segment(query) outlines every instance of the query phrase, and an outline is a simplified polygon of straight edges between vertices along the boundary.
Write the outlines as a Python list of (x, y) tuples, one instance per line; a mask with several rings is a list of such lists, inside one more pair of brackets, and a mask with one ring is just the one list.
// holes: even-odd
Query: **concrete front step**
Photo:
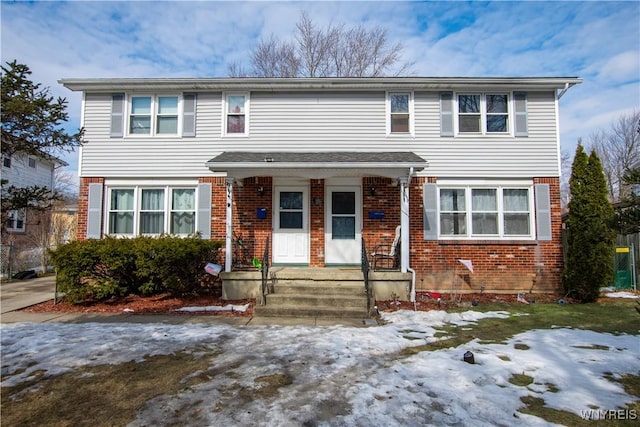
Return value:
[(254, 307), (254, 315), (260, 317), (356, 318), (368, 318), (367, 307), (367, 300), (362, 272), (358, 269), (318, 268), (275, 268), (269, 272), (269, 287), (271, 291), (266, 297), (266, 305)]
[(334, 295), (357, 296), (365, 294), (364, 281), (347, 283), (333, 282), (317, 282), (295, 281), (285, 282), (277, 281), (273, 286), (275, 293), (282, 294), (322, 295)]
[(367, 302), (365, 294), (357, 296), (348, 296), (331, 294), (329, 295), (310, 295), (274, 293), (267, 295), (266, 299), (269, 306), (284, 306), (315, 307), (325, 307), (329, 308), (333, 307), (340, 308), (359, 308), (366, 311), (367, 306)]
[(291, 279), (298, 281), (305, 280), (321, 281), (326, 280), (353, 281), (363, 280), (363, 274), (360, 269), (323, 268), (292, 268), (272, 267), (269, 271), (269, 275), (277, 281)]
[(358, 308), (319, 307), (303, 307), (296, 305), (267, 305), (262, 306), (258, 305), (254, 308), (254, 316), (261, 317), (301, 317), (340, 318), (365, 318), (369, 317), (366, 309)]

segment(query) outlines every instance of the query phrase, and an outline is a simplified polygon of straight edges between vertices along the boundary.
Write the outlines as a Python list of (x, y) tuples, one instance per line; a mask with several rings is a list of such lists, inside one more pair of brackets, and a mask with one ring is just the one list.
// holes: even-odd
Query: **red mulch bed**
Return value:
[[(72, 304), (62, 301), (55, 304), (52, 300), (23, 309), (28, 312), (50, 312), (115, 313), (144, 314), (171, 314), (175, 315), (194, 314), (193, 312), (179, 312), (174, 310), (184, 307), (224, 306), (228, 304), (239, 305), (251, 304), (246, 312), (232, 311), (205, 311), (198, 313), (215, 316), (228, 316), (251, 317), (256, 303), (255, 299), (229, 301), (221, 299), (221, 288), (215, 287), (209, 295), (173, 296), (166, 294), (151, 296), (139, 296), (133, 295), (96, 302), (87, 302), (79, 304)], [(441, 293), (439, 302), (436, 294), (417, 293), (415, 308), (420, 311), (439, 310), (462, 306), (471, 307), (474, 300), (479, 304), (490, 303), (521, 304), (513, 294), (461, 294), (454, 298), (449, 294)], [(402, 309), (414, 310), (414, 304), (406, 301), (376, 301), (378, 311), (394, 311)], [(554, 303), (561, 298), (570, 303), (568, 299), (556, 294), (528, 294), (524, 297), (531, 302), (542, 303)]]
[[(456, 307), (472, 307), (475, 300), (476, 305), (492, 303), (502, 303), (512, 305), (524, 304), (517, 300), (517, 294), (498, 294), (484, 293), (460, 294), (456, 296), (444, 293), (435, 293), (417, 292), (416, 299), (415, 309), (419, 311), (440, 310), (445, 310)], [(575, 301), (557, 294), (523, 294), (525, 299), (531, 303), (556, 303), (560, 298), (569, 304)], [(405, 301), (377, 301), (376, 303), (379, 311), (394, 311), (403, 309), (410, 310), (414, 310), (414, 303)]]
[[(256, 299), (237, 300), (231, 301), (221, 299), (221, 289), (213, 289), (210, 295), (173, 296), (168, 294), (149, 296), (130, 295), (123, 297), (113, 298), (103, 301), (90, 301), (78, 304), (71, 304), (62, 300), (55, 305), (53, 299), (21, 310), (28, 312), (53, 312), (110, 313), (147, 314), (170, 314), (174, 315), (197, 314), (220, 316), (252, 317)], [(184, 307), (224, 306), (228, 304), (239, 305), (251, 304), (245, 312), (235, 311), (213, 311), (191, 312), (180, 312), (175, 310)]]

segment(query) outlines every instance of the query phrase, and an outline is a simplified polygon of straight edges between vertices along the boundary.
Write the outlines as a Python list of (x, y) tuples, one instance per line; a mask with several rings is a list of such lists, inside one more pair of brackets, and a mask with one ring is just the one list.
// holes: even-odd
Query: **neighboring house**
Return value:
[[(47, 240), (46, 235), (48, 229), (43, 229), (50, 212), (40, 212), (35, 210), (22, 209), (3, 212), (2, 218), (6, 220), (1, 235), (2, 246), (13, 245), (13, 258), (15, 265), (11, 268), (15, 271), (20, 269), (40, 267), (40, 262), (38, 256), (34, 255), (42, 246), (42, 242)], [(62, 166), (67, 166), (67, 162), (43, 153), (42, 156), (16, 154), (12, 156), (2, 156), (2, 180), (6, 182), (4, 186), (14, 186), (20, 188), (34, 186), (50, 188), (54, 192), (55, 184), (55, 170)]]
[[(272, 264), (321, 267), (360, 265), (362, 237), (369, 251), (379, 242), (393, 240), (397, 225), (401, 225), (400, 270), (415, 271), (418, 289), (447, 289), (464, 270), (469, 290), (495, 292), (561, 290), (562, 257), (560, 187), (559, 99), (568, 88), (581, 82), (577, 77), (557, 78), (364, 78), (274, 79), (185, 78), (163, 79), (64, 79), (59, 82), (71, 90), (83, 92), (82, 123), (88, 143), (80, 149), (78, 238), (201, 233), (203, 238), (226, 240), (226, 270), (232, 270), (232, 240), (236, 235), (251, 243), (251, 256), (261, 257), (268, 240)], [(457, 260), (472, 260), (474, 270), (472, 275)]]

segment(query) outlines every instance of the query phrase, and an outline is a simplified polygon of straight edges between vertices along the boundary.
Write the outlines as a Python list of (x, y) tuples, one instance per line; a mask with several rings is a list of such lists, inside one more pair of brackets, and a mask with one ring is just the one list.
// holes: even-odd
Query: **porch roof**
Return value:
[(208, 161), (205, 165), (213, 172), (225, 172), (228, 176), (239, 179), (254, 176), (277, 176), (298, 177), (318, 179), (339, 176), (381, 176), (393, 178), (405, 177), (425, 168), (429, 165), (423, 158), (412, 152), (351, 152), (347, 151), (327, 152), (264, 152), (226, 151)]

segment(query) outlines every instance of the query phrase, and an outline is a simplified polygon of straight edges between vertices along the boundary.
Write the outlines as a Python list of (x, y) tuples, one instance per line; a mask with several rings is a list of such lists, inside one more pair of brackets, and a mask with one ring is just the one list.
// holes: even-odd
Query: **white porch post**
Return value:
[(232, 267), (232, 247), (233, 225), (232, 211), (233, 197), (233, 178), (227, 177), (226, 180), (226, 229), (225, 252), (225, 272), (230, 272)]
[(408, 187), (409, 177), (402, 177), (399, 179), (400, 185), (400, 200), (401, 214), (400, 218), (401, 222), (401, 237), (400, 244), (401, 254), (400, 262), (401, 272), (406, 273), (409, 267), (410, 251), (409, 215), (409, 191)]

